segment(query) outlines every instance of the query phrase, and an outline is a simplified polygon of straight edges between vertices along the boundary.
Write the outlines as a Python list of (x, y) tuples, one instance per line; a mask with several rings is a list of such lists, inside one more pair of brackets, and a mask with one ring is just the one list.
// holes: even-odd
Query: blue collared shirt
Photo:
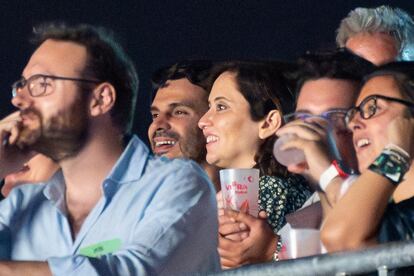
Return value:
[(0, 257), (4, 260), (30, 260), (47, 261), (53, 275), (152, 275), (167, 274), (172, 275), (219, 270), (219, 259), (217, 251), (217, 214), (214, 189), (203, 170), (195, 163), (191, 161), (153, 157), (147, 148), (137, 137), (133, 137), (127, 147), (102, 185), (103, 195), (99, 201), (86, 218), (75, 240), (72, 239), (65, 203), (65, 183), (60, 171), (48, 183), (37, 185), (24, 185), (14, 189), (10, 195), (0, 203)]

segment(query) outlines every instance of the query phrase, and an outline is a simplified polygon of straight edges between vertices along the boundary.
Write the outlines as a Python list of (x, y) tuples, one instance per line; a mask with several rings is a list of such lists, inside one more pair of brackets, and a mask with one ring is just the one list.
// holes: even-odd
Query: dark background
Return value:
[(179, 60), (191, 58), (220, 60), (227, 59), (276, 59), (293, 60), (307, 50), (334, 45), (335, 31), (340, 21), (352, 9), (359, 6), (366, 7), (374, 7), (384, 4), (399, 7), (414, 15), (414, 3), (410, 0), (379, 1), (321, 0), (275, 0), (271, 1), (249, 0), (171, 0), (159, 1), (155, 0), (125, 1), (17, 1), (12, 3), (2, 0), (0, 4), (0, 48), (1, 52), (0, 61), (0, 118), (13, 111), (10, 101), (10, 84), (18, 79), (33, 49), (27, 41), (34, 25), (49, 21), (65, 21), (71, 23), (88, 23), (111, 28), (116, 32), (136, 65), (140, 80), (140, 88), (135, 123), (135, 130), (146, 142), (146, 130), (150, 121), (149, 110), (151, 90), (149, 80), (152, 72), (161, 66), (167, 65)]

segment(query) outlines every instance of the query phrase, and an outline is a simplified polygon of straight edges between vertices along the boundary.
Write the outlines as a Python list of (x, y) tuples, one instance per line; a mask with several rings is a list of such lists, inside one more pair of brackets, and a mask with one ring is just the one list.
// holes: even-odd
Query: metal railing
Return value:
[(245, 266), (237, 269), (227, 270), (215, 275), (275, 275), (293, 276), (300, 275), (349, 275), (376, 272), (381, 276), (386, 276), (389, 270), (406, 267), (414, 266), (414, 241), (408, 242), (399, 242), (382, 244), (371, 248), (362, 250), (320, 255), (289, 260)]

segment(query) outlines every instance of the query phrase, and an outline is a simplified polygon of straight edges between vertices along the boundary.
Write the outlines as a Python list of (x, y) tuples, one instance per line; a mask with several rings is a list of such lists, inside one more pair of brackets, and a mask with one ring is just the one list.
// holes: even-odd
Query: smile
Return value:
[(163, 141), (159, 141), (155, 142), (155, 147), (159, 147), (167, 145), (174, 146), (177, 142), (178, 141), (169, 140), (165, 140)]
[(206, 142), (207, 144), (212, 143), (218, 141), (218, 137), (216, 136), (210, 135), (206, 137)]
[(365, 138), (361, 139), (359, 139), (356, 143), (356, 144), (358, 148), (362, 148), (370, 144), (370, 143), (369, 139)]

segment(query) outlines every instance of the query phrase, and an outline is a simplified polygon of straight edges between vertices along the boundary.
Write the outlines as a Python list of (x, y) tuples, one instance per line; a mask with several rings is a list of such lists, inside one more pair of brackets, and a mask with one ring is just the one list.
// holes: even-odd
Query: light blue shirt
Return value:
[(0, 257), (4, 260), (30, 260), (47, 261), (54, 275), (175, 275), (219, 270), (219, 260), (217, 249), (218, 224), (214, 188), (206, 175), (198, 165), (191, 161), (153, 157), (147, 148), (137, 137), (133, 137), (107, 178), (103, 183), (103, 196), (92, 210), (85, 220), (75, 240), (71, 236), (71, 232), (65, 205), (65, 183), (60, 171), (49, 182), (39, 185), (25, 185), (14, 189), (10, 195), (0, 203)]

